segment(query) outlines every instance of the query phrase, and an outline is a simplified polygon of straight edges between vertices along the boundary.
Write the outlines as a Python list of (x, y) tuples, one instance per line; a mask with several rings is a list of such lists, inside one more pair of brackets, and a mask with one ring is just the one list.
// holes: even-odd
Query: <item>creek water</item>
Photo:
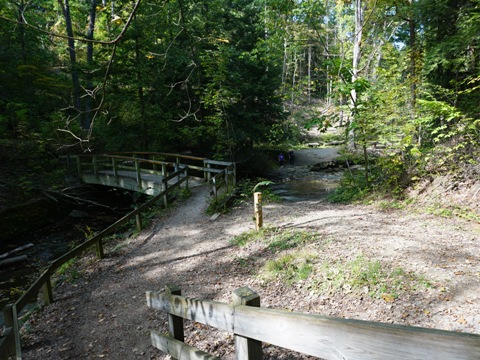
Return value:
[(312, 172), (307, 176), (296, 179), (287, 179), (270, 186), (270, 189), (276, 194), (286, 201), (300, 201), (320, 199), (327, 197), (329, 193), (338, 187), (343, 172), (324, 173), (322, 172)]
[[(30, 285), (50, 263), (86, 240), (88, 236), (102, 230), (116, 221), (131, 210), (135, 196), (124, 191), (120, 192), (106, 188), (98, 187), (92, 193), (88, 194), (89, 199), (101, 204), (102, 206), (76, 204), (73, 208), (75, 212), (69, 213), (61, 220), (21, 236), (12, 238), (8, 241), (0, 242), (0, 255), (15, 248), (31, 243), (33, 247), (14, 255), (28, 255), (28, 261), (11, 266), (0, 268), (0, 310), (9, 303), (14, 303)], [(3, 323), (3, 312), (0, 311), (0, 327)]]

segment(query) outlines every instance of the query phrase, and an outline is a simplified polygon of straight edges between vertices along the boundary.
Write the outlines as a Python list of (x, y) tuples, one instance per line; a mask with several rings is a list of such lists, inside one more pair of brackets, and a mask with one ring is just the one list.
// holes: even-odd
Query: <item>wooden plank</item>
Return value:
[(230, 166), (234, 163), (230, 162), (223, 161), (219, 161), (207, 159), (203, 161), (205, 162), (204, 163), (215, 165), (226, 166)]
[(202, 161), (206, 159), (207, 158), (193, 156), (178, 154), (167, 153), (159, 152), (116, 152), (113, 154), (124, 154), (139, 155), (144, 156), (155, 155), (167, 157), (177, 157), (185, 159), (195, 160)]
[(161, 334), (155, 331), (151, 330), (151, 336), (152, 346), (172, 356), (173, 358), (181, 360), (221, 360), (221, 358), (209, 354), (186, 344), (169, 336)]
[(211, 168), (205, 167), (207, 168), (203, 168), (203, 171), (209, 173), (223, 173), (224, 171), (224, 169), (219, 169)]
[(190, 299), (175, 295), (170, 295), (159, 292), (146, 292), (147, 306), (164, 311), (170, 314), (178, 316), (226, 331), (233, 332), (233, 306), (218, 302), (208, 300)]
[(37, 279), (22, 295), (15, 303), (16, 311), (21, 312), (25, 306), (29, 303), (36, 302), (39, 292), (42, 288), (49, 278), (51, 274), (49, 269), (46, 269)]
[(403, 360), (407, 359), (466, 360), (480, 359), (480, 335), (456, 333), (446, 331), (345, 319), (331, 318), (315, 315), (301, 314), (269, 309), (255, 308), (247, 306), (237, 306), (235, 310), (234, 327), (235, 333), (250, 338), (269, 343), (310, 355), (326, 359), (359, 360), (376, 359)]
[(166, 181), (168, 181), (182, 174), (183, 173), (187, 174), (187, 168), (181, 168), (180, 170), (176, 171), (163, 179), (164, 183)]

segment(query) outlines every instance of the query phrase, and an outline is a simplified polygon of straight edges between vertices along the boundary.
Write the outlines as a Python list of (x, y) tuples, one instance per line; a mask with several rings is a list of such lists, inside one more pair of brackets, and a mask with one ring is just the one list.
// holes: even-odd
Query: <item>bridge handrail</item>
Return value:
[[(92, 237), (65, 254), (53, 261), (15, 303), (6, 305), (3, 310), (7, 327), (12, 329), (7, 338), (2, 342), (0, 342), (0, 351), (9, 349), (14, 342), (14, 347), (17, 358), (21, 358), (21, 347), (19, 331), (19, 321), (18, 316), (28, 303), (36, 301), (39, 292), (42, 288), (45, 306), (53, 303), (53, 290), (50, 276), (54, 275), (56, 270), (68, 261), (81, 254), (82, 252), (95, 245), (97, 254), (101, 260), (104, 256), (103, 245), (102, 240), (135, 217), (138, 230), (141, 231), (141, 221), (140, 214), (157, 202), (163, 199), (165, 206), (167, 206), (167, 196), (170, 191), (180, 186), (185, 181), (188, 187), (188, 168), (182, 168), (162, 180), (165, 186), (163, 191), (118, 220), (114, 223), (96, 234)], [(172, 179), (178, 176), (180, 180), (174, 184), (168, 184), (168, 178)], [(179, 177), (183, 173), (185, 176)]]
[[(175, 169), (179, 169), (182, 166), (186, 166), (190, 169), (197, 170), (203, 172), (203, 177), (205, 181), (210, 183), (216, 202), (218, 199), (218, 191), (225, 185), (227, 193), (229, 190), (229, 178), (233, 179), (233, 189), (236, 185), (236, 168), (235, 163), (224, 161), (213, 160), (202, 157), (197, 157), (186, 155), (157, 152), (118, 152), (111, 154), (85, 154), (77, 155), (77, 170), (80, 176), (83, 172), (82, 167), (84, 163), (80, 160), (83, 158), (93, 158), (93, 171), (97, 175), (99, 166), (102, 162), (101, 157), (106, 158), (113, 159), (112, 164), (115, 177), (116, 179), (118, 169), (133, 168), (137, 173), (137, 180), (139, 184), (141, 180), (141, 172), (157, 173), (155, 166), (162, 165), (162, 175), (167, 176), (165, 166), (174, 166)], [(175, 163), (158, 160), (153, 160), (142, 157), (136, 157), (124, 156), (125, 154), (139, 156), (158, 156), (175, 157)], [(190, 164), (181, 164), (178, 160), (182, 158), (199, 161), (202, 161), (201, 166)], [(131, 161), (135, 161), (135, 167), (125, 167), (125, 165), (117, 165), (116, 160)], [(142, 163), (150, 164), (154, 166), (154, 170), (141, 168)], [(89, 162), (88, 166), (92, 166)]]
[(170, 157), (181, 158), (192, 160), (203, 161), (207, 159), (208, 158), (203, 157), (199, 157), (181, 154), (168, 153), (160, 152), (142, 152), (137, 151), (133, 152), (115, 152), (112, 154), (129, 154), (146, 155), (151, 156), (149, 155), (154, 155)]
[(234, 175), (230, 178), (233, 179), (232, 189), (235, 189), (236, 185), (236, 169), (234, 163), (230, 163), (230, 165), (226, 167), (217, 174), (211, 178), (210, 182), (212, 187), (215, 200), (218, 202), (218, 197), (219, 191), (222, 187), (226, 186), (226, 193), (229, 193), (229, 189), (230, 175)]

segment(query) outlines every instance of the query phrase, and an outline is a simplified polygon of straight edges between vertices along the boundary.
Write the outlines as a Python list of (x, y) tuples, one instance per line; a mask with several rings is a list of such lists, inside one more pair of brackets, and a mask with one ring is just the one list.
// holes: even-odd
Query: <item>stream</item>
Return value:
[(329, 163), (338, 157), (338, 149), (334, 148), (324, 148), (320, 149), (304, 149), (294, 151), (294, 163), (280, 166), (269, 176), (275, 183), (269, 187), (272, 191), (286, 201), (300, 201), (322, 199), (328, 196), (328, 194), (337, 188), (343, 175), (344, 170), (335, 167), (327, 169), (324, 171), (311, 171), (316, 165)]
[(276, 194), (286, 201), (300, 201), (320, 199), (324, 199), (334, 190), (338, 187), (341, 178), (344, 172), (325, 173), (321, 172), (316, 173), (313, 173), (307, 177), (295, 179), (290, 179), (270, 186), (271, 191)]
[[(0, 269), (0, 307), (1, 311), (8, 303), (15, 302), (48, 265), (53, 261), (83, 242), (91, 235), (104, 229), (132, 210), (135, 196), (125, 191), (118, 191), (101, 187), (91, 187), (92, 192), (86, 195), (103, 206), (97, 206), (90, 204), (74, 204), (70, 213), (66, 214), (64, 218), (50, 225), (45, 226), (33, 232), (0, 243), (0, 255), (26, 244), (33, 244), (32, 248), (11, 256), (28, 255), (28, 261)], [(0, 326), (4, 323), (3, 310), (0, 314)]]

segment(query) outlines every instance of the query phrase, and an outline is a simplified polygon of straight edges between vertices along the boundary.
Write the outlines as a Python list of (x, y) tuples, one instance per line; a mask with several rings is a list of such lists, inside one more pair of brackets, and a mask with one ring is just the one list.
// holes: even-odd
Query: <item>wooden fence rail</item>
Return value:
[[(188, 168), (182, 168), (179, 170), (164, 178), (165, 188), (162, 192), (123, 217), (91, 238), (54, 261), (50, 265), (22, 295), (14, 304), (10, 304), (5, 307), (3, 311), (7, 328), (7, 335), (0, 342), (0, 360), (8, 358), (8, 354), (12, 354), (12, 349), (17, 359), (21, 359), (21, 345), (19, 331), (20, 328), (18, 316), (27, 304), (37, 301), (38, 293), (42, 290), (45, 305), (51, 304), (54, 300), (51, 278), (55, 273), (57, 269), (70, 260), (78, 256), (86, 250), (92, 247), (96, 247), (97, 257), (104, 258), (103, 243), (103, 239), (111, 234), (134, 218), (136, 219), (136, 223), (139, 231), (141, 230), (141, 213), (145, 211), (159, 201), (163, 200), (165, 208), (167, 205), (167, 197), (168, 193), (185, 183), (188, 188)], [(169, 180), (178, 176), (184, 174), (179, 181), (172, 185), (167, 185)]]
[(178, 359), (216, 359), (214, 356), (183, 344), (183, 333), (178, 328), (183, 326), (183, 319), (187, 319), (235, 334), (236, 360), (256, 360), (262, 359), (261, 341), (267, 343), (324, 359), (361, 360), (379, 359), (388, 360), (406, 359), (467, 360), (480, 359), (480, 335), (406, 326), (337, 318), (260, 308), (260, 299), (255, 292), (247, 288), (235, 289), (233, 304), (228, 304), (207, 300), (190, 299), (180, 296), (180, 289), (175, 286), (168, 286), (165, 292), (146, 292), (147, 305), (153, 308), (163, 310), (169, 314), (169, 336), (151, 330), (152, 345)]

